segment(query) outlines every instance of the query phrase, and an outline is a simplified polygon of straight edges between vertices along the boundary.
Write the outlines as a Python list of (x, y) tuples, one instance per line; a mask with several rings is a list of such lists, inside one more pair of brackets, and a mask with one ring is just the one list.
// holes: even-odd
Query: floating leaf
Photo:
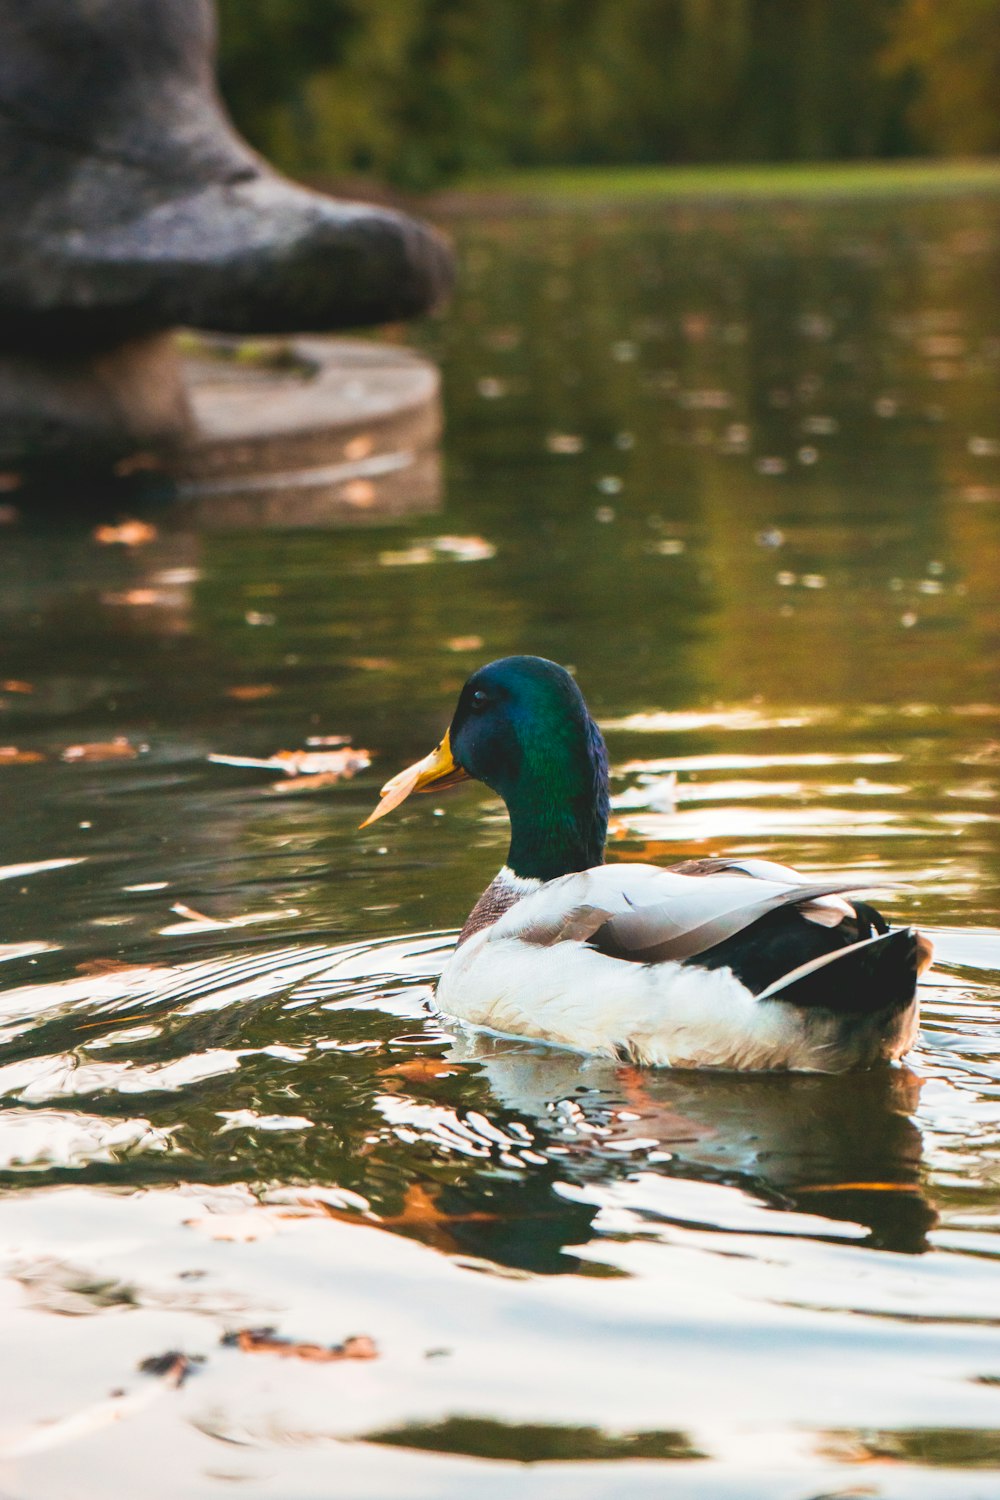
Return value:
[(553, 454), (568, 455), (575, 455), (580, 453), (584, 446), (584, 439), (576, 434), (553, 432), (547, 435), (545, 442), (547, 450)]
[(101, 602), (110, 606), (143, 607), (150, 607), (167, 602), (166, 596), (156, 589), (136, 587), (122, 592), (110, 592), (101, 595)]
[(329, 772), (324, 773), (293, 776), (288, 779), (274, 783), (265, 789), (264, 794), (268, 796), (286, 796), (318, 793), (338, 783), (345, 778), (346, 773)]
[(437, 1189), (432, 1191), (415, 1181), (406, 1189), (403, 1210), (399, 1215), (381, 1217), (379, 1222), (387, 1227), (421, 1229), (467, 1222), (495, 1222), (499, 1216), (493, 1212), (471, 1211), (466, 1213), (450, 1214), (440, 1209), (437, 1203)]
[(236, 701), (249, 702), (264, 700), (276, 694), (278, 690), (273, 684), (264, 683), (262, 684), (249, 684), (232, 686), (225, 689), (225, 696)]
[(850, 1193), (870, 1191), (922, 1194), (921, 1184), (892, 1181), (884, 1181), (862, 1180), (827, 1183), (819, 1183), (804, 1185), (795, 1189), (796, 1193), (834, 1193), (845, 1192)]
[(359, 509), (368, 507), (374, 504), (378, 495), (377, 488), (371, 480), (362, 478), (355, 478), (343, 484), (339, 492), (339, 497), (347, 503)]
[(0, 682), (0, 691), (7, 693), (14, 694), (31, 695), (35, 690), (33, 684), (23, 681), (15, 679), (9, 679)]
[(477, 393), (485, 399), (497, 399), (503, 397), (508, 392), (508, 383), (504, 380), (497, 377), (486, 376), (479, 379), (476, 384)]
[(45, 756), (41, 752), (29, 750), (21, 750), (14, 746), (0, 746), (0, 766), (11, 765), (36, 764), (45, 760)]
[(247, 768), (282, 771), (291, 781), (277, 783), (269, 790), (283, 794), (295, 790), (316, 790), (325, 785), (331, 785), (341, 780), (351, 778), (371, 765), (371, 752), (360, 748), (344, 747), (339, 749), (280, 751), (271, 757), (261, 758), (211, 754), (208, 758), (211, 763)]
[(382, 1216), (369, 1211), (355, 1212), (320, 1199), (302, 1200), (303, 1207), (319, 1208), (329, 1217), (352, 1224), (365, 1223), (379, 1228), (403, 1231), (447, 1251), (454, 1251), (458, 1247), (449, 1232), (449, 1226), (467, 1223), (495, 1223), (500, 1216), (494, 1213), (477, 1210), (453, 1214), (441, 1210), (437, 1203), (437, 1187), (428, 1188), (414, 1181), (407, 1188), (401, 1213)]
[[(76, 972), (83, 975), (94, 977), (102, 977), (109, 974), (148, 971), (148, 966), (107, 957), (81, 961), (74, 966)], [(103, 1024), (102, 1021), (94, 1024)]]
[(959, 492), (961, 499), (974, 503), (984, 503), (1000, 501), (1000, 485), (971, 484), (963, 487)]
[(346, 442), (343, 452), (345, 459), (353, 462), (366, 458), (374, 449), (374, 438), (368, 434), (361, 434)]
[(430, 563), (435, 560), (435, 552), (430, 546), (415, 545), (403, 550), (387, 550), (379, 553), (379, 564), (386, 567), (421, 565)]
[(467, 537), (445, 534), (426, 543), (416, 544), (402, 550), (384, 551), (379, 554), (379, 561), (382, 566), (403, 566), (429, 564), (443, 556), (456, 561), (471, 562), (491, 559), (496, 553), (495, 545), (478, 536)]
[(224, 1347), (235, 1348), (246, 1353), (269, 1353), (285, 1358), (295, 1358), (311, 1362), (327, 1363), (348, 1360), (370, 1360), (378, 1357), (378, 1350), (373, 1340), (368, 1335), (352, 1335), (338, 1345), (324, 1345), (292, 1340), (278, 1335), (273, 1327), (243, 1329), (224, 1336), (221, 1342)]
[(113, 760), (134, 759), (140, 753), (125, 736), (116, 736), (113, 740), (104, 742), (91, 742), (65, 747), (60, 758), (67, 763), (82, 762), (101, 762)]
[(189, 935), (195, 932), (234, 929), (297, 917), (301, 914), (297, 908), (289, 908), (251, 913), (229, 918), (216, 919), (196, 911), (181, 903), (176, 903), (170, 909), (183, 918), (182, 922), (169, 925), (159, 930), (161, 936)]
[(457, 1075), (460, 1070), (457, 1066), (442, 1059), (426, 1058), (415, 1058), (389, 1066), (380, 1070), (380, 1075), (399, 1077), (409, 1081), (424, 1082), (433, 1081)]
[(93, 533), (94, 540), (102, 545), (120, 545), (131, 548), (149, 544), (157, 538), (157, 528), (149, 523), (134, 519), (127, 519), (115, 525), (107, 524), (96, 527)]
[(467, 536), (445, 535), (436, 538), (432, 544), (437, 552), (450, 556), (456, 560), (465, 562), (491, 559), (496, 553), (496, 546), (479, 536)]
[(191, 1357), (178, 1350), (171, 1350), (161, 1355), (148, 1357), (141, 1361), (138, 1368), (141, 1373), (162, 1379), (168, 1384), (179, 1388), (197, 1369), (203, 1362), (201, 1357)]

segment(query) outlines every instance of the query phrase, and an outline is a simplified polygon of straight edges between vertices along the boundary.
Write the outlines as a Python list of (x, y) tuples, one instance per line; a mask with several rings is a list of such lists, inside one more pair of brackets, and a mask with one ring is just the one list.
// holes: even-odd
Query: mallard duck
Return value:
[(665, 869), (645, 863), (603, 863), (609, 811), (608, 759), (603, 739), (572, 676), (555, 662), (518, 655), (496, 661), (473, 673), (461, 691), (450, 727), (432, 754), (391, 779), (364, 827), (392, 810), (414, 791), (438, 791), (469, 778), (482, 781), (505, 801), (512, 835), (506, 864), (474, 905), (438, 984), (436, 1003), (443, 1014), (503, 1034), (532, 1037), (571, 1049), (650, 1065), (839, 1072), (897, 1059), (911, 1047), (917, 1027), (917, 976), (930, 961), (930, 943), (909, 928), (890, 931), (881, 915), (857, 896), (858, 882), (812, 878), (765, 859), (700, 859)]

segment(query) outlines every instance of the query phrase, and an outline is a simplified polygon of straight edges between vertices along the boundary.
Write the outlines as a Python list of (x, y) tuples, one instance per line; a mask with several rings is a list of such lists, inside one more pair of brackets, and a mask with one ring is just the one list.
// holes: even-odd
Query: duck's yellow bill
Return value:
[(379, 804), (360, 827), (367, 827), (396, 808), (414, 791), (441, 790), (468, 779), (468, 775), (455, 761), (451, 749), (449, 732), (426, 758), (399, 773), (383, 786)]

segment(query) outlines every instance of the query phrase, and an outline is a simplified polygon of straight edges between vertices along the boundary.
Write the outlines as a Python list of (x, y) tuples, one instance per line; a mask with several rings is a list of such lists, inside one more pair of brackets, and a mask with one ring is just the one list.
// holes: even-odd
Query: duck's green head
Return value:
[(368, 822), (384, 815), (415, 790), (439, 790), (467, 777), (484, 782), (504, 800), (511, 820), (510, 868), (519, 876), (545, 880), (602, 863), (608, 816), (608, 771), (604, 741), (573, 678), (561, 666), (541, 658), (524, 656), (503, 658), (478, 670), (463, 686), (449, 731), (432, 755), (391, 780), (383, 790), (382, 800)]

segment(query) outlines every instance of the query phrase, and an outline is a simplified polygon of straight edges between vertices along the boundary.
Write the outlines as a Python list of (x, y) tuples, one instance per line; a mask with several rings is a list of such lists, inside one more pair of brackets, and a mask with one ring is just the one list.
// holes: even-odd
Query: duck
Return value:
[(506, 803), (511, 841), (505, 864), (473, 906), (437, 984), (435, 1004), (441, 1014), (465, 1025), (640, 1066), (836, 1073), (894, 1063), (912, 1047), (918, 1026), (917, 984), (933, 955), (929, 940), (909, 927), (891, 929), (857, 880), (816, 878), (765, 858), (699, 858), (668, 867), (604, 860), (610, 806), (608, 757), (604, 739), (572, 674), (557, 663), (535, 656), (509, 656), (478, 668), (463, 685), (449, 728), (433, 752), (387, 781), (363, 828), (390, 813), (414, 792), (436, 793), (471, 778), (483, 783)]

